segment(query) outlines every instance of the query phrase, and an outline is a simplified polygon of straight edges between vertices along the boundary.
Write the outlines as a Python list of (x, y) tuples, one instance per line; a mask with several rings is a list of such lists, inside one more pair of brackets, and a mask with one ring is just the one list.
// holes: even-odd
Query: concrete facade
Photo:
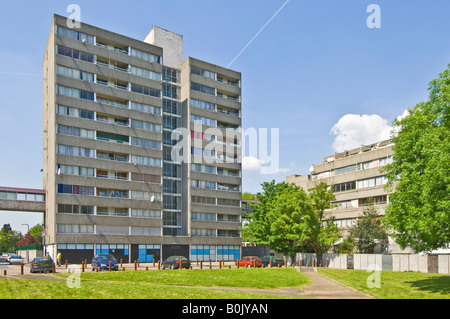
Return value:
[[(241, 192), (240, 133), (241, 120), (240, 111), (240, 73), (192, 58), (182, 61), (182, 36), (155, 26), (145, 40), (141, 41), (85, 24), (75, 29), (68, 28), (65, 17), (54, 15), (43, 61), (44, 162), (43, 187), (46, 191), (45, 226), (45, 244), (50, 254), (55, 255), (58, 250), (74, 261), (91, 258), (94, 253), (112, 253), (128, 262), (139, 258), (143, 262), (181, 252), (200, 259), (230, 259), (240, 251), (240, 202)], [(187, 157), (182, 161), (175, 161), (171, 155), (181, 144), (172, 133), (183, 128), (185, 132), (182, 150)], [(199, 126), (194, 125), (191, 114), (206, 120), (211, 126), (200, 126), (201, 132), (193, 133)], [(233, 142), (221, 139), (230, 129), (234, 134)], [(233, 160), (228, 163), (221, 160), (223, 154), (233, 154)], [(212, 163), (203, 155), (213, 146)]]
[[(391, 162), (393, 153), (391, 140), (387, 140), (379, 142), (325, 157), (321, 163), (313, 164), (310, 169), (311, 174), (307, 175), (291, 175), (286, 178), (286, 182), (295, 184), (300, 186), (307, 191), (313, 189), (315, 185), (321, 182), (325, 182), (333, 187), (335, 197), (335, 201), (332, 203), (334, 207), (326, 212), (325, 217), (335, 217), (335, 222), (340, 230), (343, 237), (349, 234), (349, 229), (356, 223), (356, 219), (361, 216), (368, 200), (373, 200), (379, 215), (382, 216), (385, 214), (385, 208), (390, 200), (385, 188), (387, 181), (384, 174), (379, 169)], [(390, 241), (387, 248), (389, 252), (393, 253), (406, 252), (401, 250), (399, 246), (392, 241)]]

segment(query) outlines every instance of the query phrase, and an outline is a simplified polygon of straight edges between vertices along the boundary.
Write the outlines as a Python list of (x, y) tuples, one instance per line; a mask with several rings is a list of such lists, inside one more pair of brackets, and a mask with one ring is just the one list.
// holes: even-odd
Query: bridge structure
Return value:
[(0, 186), (0, 210), (5, 211), (29, 212), (44, 213), (46, 204), (45, 199), (45, 190), (41, 189), (16, 188), (10, 187), (6, 187)]

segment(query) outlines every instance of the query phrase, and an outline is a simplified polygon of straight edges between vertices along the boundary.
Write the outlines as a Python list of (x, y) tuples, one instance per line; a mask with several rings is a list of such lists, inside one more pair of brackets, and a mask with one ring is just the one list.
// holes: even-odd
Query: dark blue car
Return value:
[(118, 270), (119, 266), (118, 262), (117, 261), (113, 255), (109, 254), (99, 254), (94, 256), (91, 263), (92, 271), (94, 271), (97, 267), (99, 271), (104, 270), (109, 270), (109, 265), (111, 261), (111, 270)]

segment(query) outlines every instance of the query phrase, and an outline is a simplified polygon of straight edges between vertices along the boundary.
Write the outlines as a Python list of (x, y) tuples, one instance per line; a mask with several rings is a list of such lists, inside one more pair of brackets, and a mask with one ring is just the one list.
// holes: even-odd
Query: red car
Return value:
[(239, 267), (261, 267), (263, 266), (261, 258), (260, 258), (256, 256), (245, 256), (235, 262), (235, 263), (239, 265)]

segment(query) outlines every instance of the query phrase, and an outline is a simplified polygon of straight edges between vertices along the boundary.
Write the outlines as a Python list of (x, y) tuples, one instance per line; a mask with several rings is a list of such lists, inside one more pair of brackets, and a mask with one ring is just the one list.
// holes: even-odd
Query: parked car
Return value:
[(191, 264), (190, 260), (183, 256), (171, 256), (162, 262), (162, 269), (170, 268), (175, 269), (180, 269), (180, 261), (181, 263), (181, 267), (184, 268), (189, 269), (191, 265)]
[(262, 265), (263, 265), (260, 257), (254, 256), (244, 256), (239, 260), (235, 261), (236, 265), (239, 265), (239, 267), (249, 267), (247, 268), (254, 267), (262, 267)]
[(262, 262), (264, 266), (264, 267), (268, 267), (270, 264), (271, 261), (272, 267), (275, 267), (284, 266), (284, 262), (285, 263), (283, 258), (278, 258), (271, 256), (265, 256), (262, 258)]
[(108, 270), (109, 268), (109, 264), (111, 261), (111, 270), (118, 270), (119, 268), (119, 264), (113, 255), (109, 254), (99, 254), (94, 256), (92, 260), (91, 265), (93, 272), (98, 267), (99, 271), (104, 270)]
[(10, 254), (8, 257), (8, 262), (11, 264), (21, 264), (23, 262), (23, 258), (20, 256), (16, 254)]
[(54, 260), (53, 262), (52, 258), (47, 256), (48, 257), (36, 257), (31, 261), (30, 268), (30, 273), (41, 272), (53, 272), (53, 269), (52, 265), (54, 265)]

